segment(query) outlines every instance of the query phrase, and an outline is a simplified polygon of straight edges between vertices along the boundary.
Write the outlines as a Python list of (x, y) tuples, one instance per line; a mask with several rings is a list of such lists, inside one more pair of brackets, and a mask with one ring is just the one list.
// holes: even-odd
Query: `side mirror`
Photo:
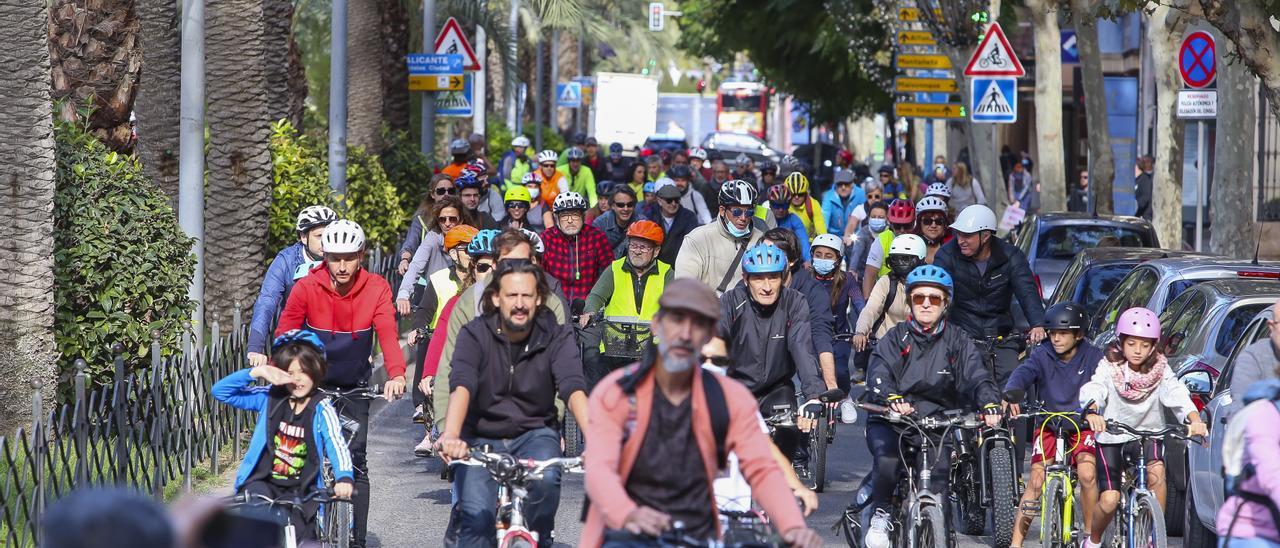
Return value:
[(1192, 395), (1207, 396), (1211, 393), (1213, 385), (1212, 379), (1207, 371), (1199, 370), (1194, 370), (1181, 375), (1180, 379)]

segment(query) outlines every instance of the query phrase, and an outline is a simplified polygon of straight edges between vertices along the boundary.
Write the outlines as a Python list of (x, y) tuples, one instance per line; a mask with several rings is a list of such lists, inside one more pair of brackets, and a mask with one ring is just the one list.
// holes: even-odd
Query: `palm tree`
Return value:
[(144, 171), (175, 201), (178, 194), (178, 155), (180, 120), (180, 74), (181, 54), (176, 2), (172, 0), (137, 0), (135, 7), (140, 25), (139, 41), (142, 53), (142, 72), (133, 108), (137, 118), (136, 124), (139, 137), (135, 147), (141, 158)]
[(381, 127), (384, 103), (383, 60), (384, 55), (381, 29), (380, 0), (349, 0), (347, 12), (348, 17), (347, 54), (348, 80), (347, 98), (348, 102), (347, 139), (350, 145), (363, 147), (376, 154), (381, 148)]
[(6, 381), (0, 389), (0, 429), (7, 433), (30, 416), (29, 382), (39, 380), (52, 387), (56, 360), (53, 333), (54, 303), (53, 212), (55, 188), (55, 164), (50, 87), (49, 10), (46, 1), (0, 0), (0, 25), (7, 35), (0, 60), (0, 104), (4, 104), (9, 117), (0, 127), (0, 208), (6, 214), (1, 218), (5, 235), (0, 241), (0, 294), (0, 358)]
[(74, 0), (55, 0), (48, 21), (48, 44), (52, 83), (52, 99), (63, 100), (58, 116), (73, 121), (78, 117), (76, 110), (85, 102), (91, 103), (93, 108), (89, 121), (89, 129), (113, 150), (124, 152), (132, 150), (130, 118), (142, 60), (137, 42), (139, 25), (132, 0), (105, 0), (89, 4)]

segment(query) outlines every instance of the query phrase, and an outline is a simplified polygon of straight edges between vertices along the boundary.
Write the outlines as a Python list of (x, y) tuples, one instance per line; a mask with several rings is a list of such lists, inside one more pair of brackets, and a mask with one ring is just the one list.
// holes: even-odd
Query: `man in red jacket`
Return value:
[[(384, 278), (361, 268), (364, 255), (364, 234), (360, 225), (348, 220), (339, 220), (330, 224), (322, 239), (324, 262), (295, 284), (280, 318), (276, 336), (300, 327), (317, 333), (325, 343), (328, 368), (323, 384), (327, 388), (350, 388), (367, 385), (372, 371), (370, 359), (375, 331), (383, 352), (385, 368), (389, 379), (384, 386), (384, 395), (389, 401), (400, 397), (405, 391), (405, 361), (400, 347), (390, 285)], [(334, 402), (339, 414), (359, 422), (360, 428), (349, 445), (356, 471), (354, 505), (354, 546), (365, 546), (370, 495), (366, 451), (370, 400), (353, 399)]]

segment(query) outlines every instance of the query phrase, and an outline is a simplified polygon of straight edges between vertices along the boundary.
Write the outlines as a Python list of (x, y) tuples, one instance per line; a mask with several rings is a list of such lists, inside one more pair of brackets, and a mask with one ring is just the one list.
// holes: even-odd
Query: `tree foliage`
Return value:
[(811, 105), (814, 119), (824, 121), (838, 121), (851, 115), (885, 111), (890, 105), (890, 90), (893, 74), (889, 64), (890, 35), (884, 19), (872, 0), (828, 0), (817, 6), (812, 0), (691, 0), (682, 3), (680, 47), (696, 56), (708, 56), (727, 63), (738, 53), (746, 53), (767, 82), (801, 102)]

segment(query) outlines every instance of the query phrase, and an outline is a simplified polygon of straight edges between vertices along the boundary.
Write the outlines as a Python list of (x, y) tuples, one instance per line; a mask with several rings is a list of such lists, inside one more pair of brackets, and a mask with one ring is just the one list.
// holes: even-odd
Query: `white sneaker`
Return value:
[(856, 405), (852, 400), (846, 399), (840, 404), (841, 421), (846, 424), (852, 424), (856, 422), (858, 414), (858, 410)]
[(424, 457), (431, 456), (433, 452), (433, 441), (429, 433), (427, 434), (419, 444), (415, 446), (414, 450), (415, 456)]
[(871, 519), (869, 528), (865, 536), (864, 543), (867, 548), (890, 548), (890, 543), (889, 533), (893, 527), (888, 513), (882, 509), (877, 509)]

